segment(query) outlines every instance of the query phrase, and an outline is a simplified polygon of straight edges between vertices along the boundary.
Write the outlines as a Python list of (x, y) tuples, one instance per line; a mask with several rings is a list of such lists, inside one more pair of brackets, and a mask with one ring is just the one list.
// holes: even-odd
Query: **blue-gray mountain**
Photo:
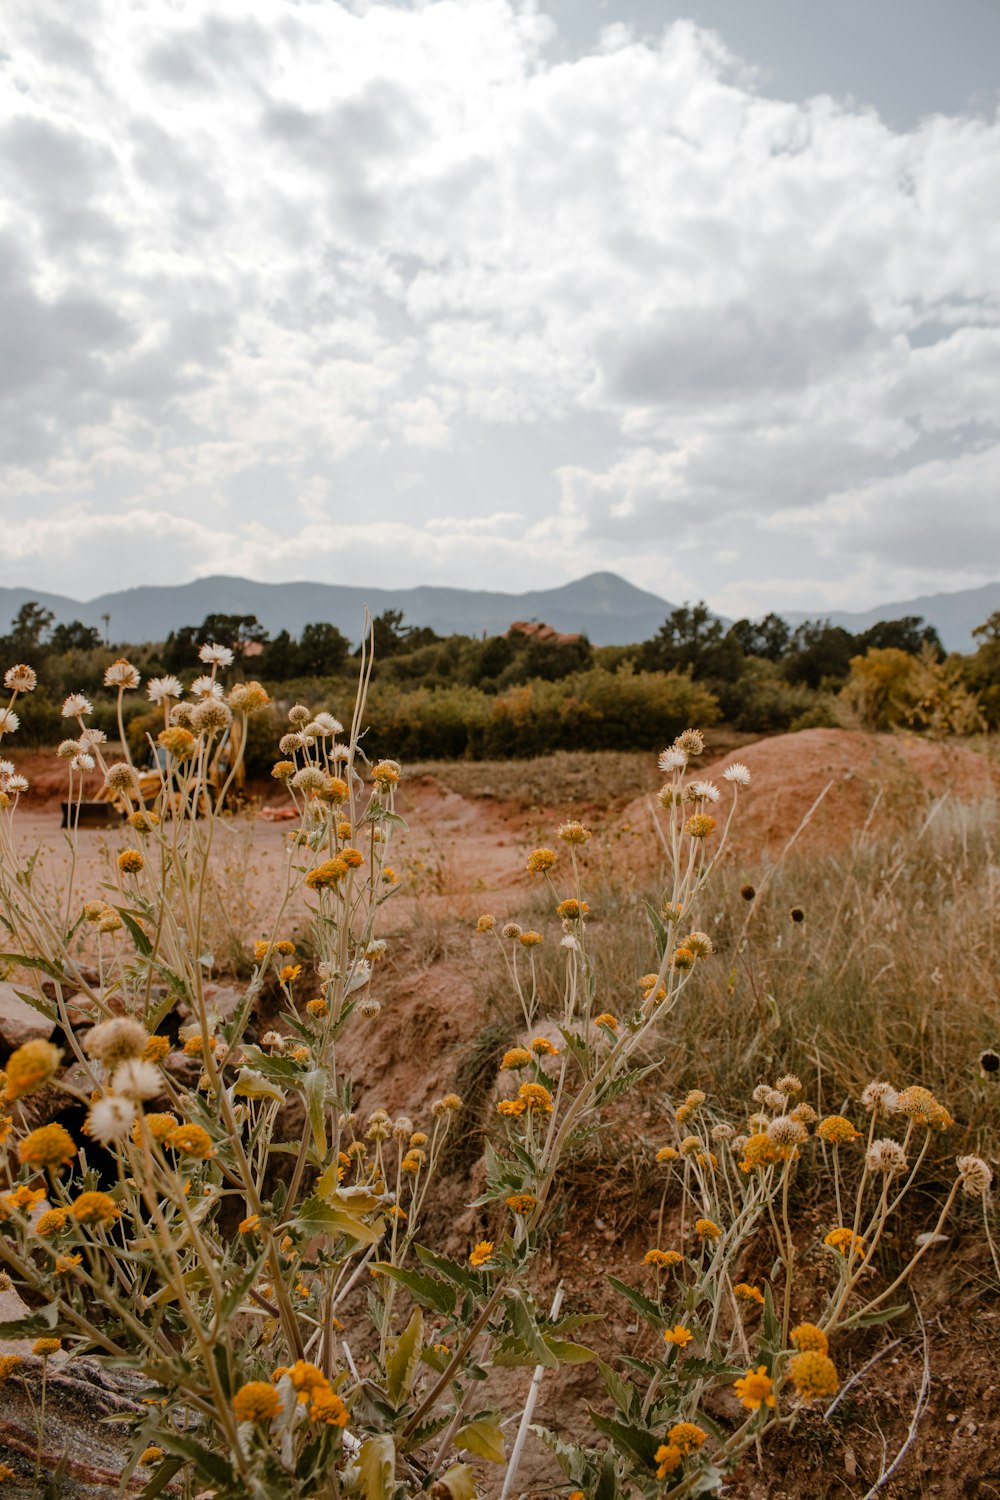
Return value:
[[(110, 616), (110, 638), (118, 643), (160, 640), (183, 624), (197, 625), (210, 613), (254, 614), (272, 634), (285, 629), (297, 637), (307, 622), (333, 622), (352, 640), (358, 640), (365, 605), (376, 615), (387, 609), (402, 609), (407, 624), (430, 627), (441, 634), (502, 634), (514, 620), (541, 620), (561, 631), (586, 633), (594, 644), (629, 644), (652, 637), (675, 606), (654, 593), (637, 588), (612, 572), (599, 572), (556, 588), (519, 594), (423, 586), (405, 590), (306, 582), (272, 584), (228, 576), (213, 576), (174, 586), (142, 586), (83, 601), (28, 588), (0, 588), (0, 633), (24, 602), (34, 600), (53, 611), (58, 623), (79, 620), (104, 632), (104, 616)], [(936, 627), (947, 649), (966, 651), (973, 649), (972, 630), (1000, 607), (1000, 581), (975, 589), (886, 603), (864, 612), (827, 612), (831, 621), (857, 633), (879, 620), (917, 614)], [(817, 610), (811, 615), (777, 609), (792, 624), (827, 613)]]

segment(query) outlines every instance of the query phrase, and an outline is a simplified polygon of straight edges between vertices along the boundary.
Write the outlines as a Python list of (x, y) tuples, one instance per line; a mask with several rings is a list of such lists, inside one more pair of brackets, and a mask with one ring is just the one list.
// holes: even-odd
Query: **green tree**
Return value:
[(675, 608), (652, 640), (644, 643), (639, 653), (639, 665), (643, 670), (690, 671), (695, 678), (706, 680), (734, 681), (742, 674), (744, 654), (739, 644), (702, 600), (693, 606), (685, 605)]
[(297, 672), (302, 675), (319, 676), (335, 674), (345, 665), (350, 648), (350, 641), (336, 626), (328, 622), (307, 623), (302, 632), (296, 654)]
[(55, 614), (35, 601), (29, 601), (21, 606), (11, 623), (11, 629), (4, 641), (6, 653), (19, 659), (30, 655), (37, 656), (43, 645), (44, 639), (55, 618)]
[(101, 648), (104, 644), (102, 636), (96, 628), (84, 625), (78, 619), (67, 624), (61, 623), (56, 625), (52, 631), (48, 644), (53, 652), (61, 653), (69, 651), (89, 651)]

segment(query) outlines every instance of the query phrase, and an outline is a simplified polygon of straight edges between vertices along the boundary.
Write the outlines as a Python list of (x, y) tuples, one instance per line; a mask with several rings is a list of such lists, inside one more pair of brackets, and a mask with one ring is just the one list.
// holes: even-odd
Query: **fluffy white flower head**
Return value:
[(76, 693), (68, 696), (63, 703), (61, 713), (64, 718), (75, 718), (93, 713), (93, 707), (90, 701), (82, 694)]
[(658, 761), (659, 769), (666, 772), (682, 769), (687, 765), (688, 757), (685, 751), (675, 746), (671, 746), (660, 754)]
[(136, 1108), (132, 1100), (116, 1095), (102, 1098), (93, 1104), (87, 1121), (87, 1134), (104, 1145), (123, 1137), (129, 1132), (136, 1116)]
[(230, 648), (216, 644), (203, 644), (199, 650), (199, 660), (204, 663), (224, 667), (231, 665), (234, 659), (234, 653)]
[(742, 762), (733, 762), (723, 771), (723, 779), (740, 786), (748, 786), (750, 782), (750, 769)]
[(159, 704), (167, 698), (179, 698), (183, 693), (183, 687), (177, 676), (167, 675), (162, 677), (151, 679), (147, 686), (147, 696), (152, 703)]

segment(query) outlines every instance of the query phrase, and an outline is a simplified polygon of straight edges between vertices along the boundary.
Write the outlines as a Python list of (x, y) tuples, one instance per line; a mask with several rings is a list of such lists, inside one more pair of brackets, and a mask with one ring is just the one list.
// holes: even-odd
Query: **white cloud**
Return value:
[(277, 0), (150, 0), (136, 8), (94, 3), (68, 22), (53, 0), (11, 0), (5, 12), (12, 38), (0, 74), (0, 245), (8, 307), (0, 309), (0, 502), (11, 519), (30, 506), (33, 522), (6, 552), (8, 579), (90, 595), (114, 584), (217, 571), (399, 583), (530, 586), (609, 566), (674, 598), (706, 596), (730, 611), (800, 603), (851, 605), (990, 577), (998, 419), (993, 388), (1000, 333), (1000, 122), (935, 116), (907, 135), (828, 97), (797, 103), (770, 98), (717, 36), (680, 22), (649, 42), (612, 23), (591, 56), (550, 62), (551, 21), (505, 0), (432, 0), (418, 6), (291, 5)]

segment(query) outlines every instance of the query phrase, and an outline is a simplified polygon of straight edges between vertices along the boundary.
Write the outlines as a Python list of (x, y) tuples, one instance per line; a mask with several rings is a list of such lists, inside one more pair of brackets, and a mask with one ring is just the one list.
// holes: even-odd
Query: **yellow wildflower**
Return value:
[(254, 1381), (243, 1384), (233, 1397), (233, 1412), (239, 1422), (249, 1421), (256, 1422), (269, 1421), (277, 1415), (282, 1407), (280, 1397), (274, 1386), (262, 1381)]
[(66, 1129), (56, 1122), (36, 1128), (18, 1143), (18, 1155), (21, 1162), (32, 1167), (55, 1169), (67, 1164), (76, 1156), (78, 1148)]
[(816, 1134), (822, 1139), (832, 1144), (850, 1143), (859, 1137), (860, 1133), (848, 1119), (841, 1115), (830, 1115), (822, 1119), (816, 1127)]
[(655, 1453), (654, 1460), (657, 1466), (656, 1471), (657, 1478), (664, 1479), (677, 1470), (683, 1462), (683, 1454), (677, 1446), (672, 1444), (658, 1446)]
[(537, 1201), (533, 1195), (529, 1193), (509, 1194), (504, 1201), (514, 1214), (521, 1216), (527, 1216), (534, 1209)]
[(720, 1226), (710, 1219), (706, 1218), (700, 1218), (695, 1221), (694, 1230), (699, 1237), (712, 1241), (718, 1240), (722, 1232)]
[(348, 871), (348, 865), (338, 857), (325, 861), (310, 871), (306, 877), (305, 883), (308, 888), (314, 890), (332, 889), (345, 877)]
[(684, 1258), (681, 1253), (673, 1250), (666, 1251), (654, 1248), (647, 1251), (643, 1258), (643, 1264), (658, 1268), (670, 1268), (682, 1262)]
[(773, 1382), (767, 1373), (765, 1365), (761, 1364), (754, 1370), (748, 1369), (745, 1375), (733, 1383), (741, 1405), (747, 1410), (758, 1411), (762, 1405), (773, 1409), (776, 1403), (773, 1391)]
[(737, 1299), (743, 1301), (754, 1302), (762, 1306), (765, 1306), (765, 1298), (762, 1292), (757, 1287), (745, 1282), (739, 1282), (732, 1288)]
[(210, 1136), (203, 1127), (192, 1123), (182, 1123), (168, 1132), (165, 1143), (183, 1155), (202, 1160), (210, 1158), (214, 1153)]
[(42, 1237), (48, 1237), (58, 1234), (65, 1228), (67, 1220), (67, 1211), (60, 1208), (50, 1208), (42, 1213), (34, 1226), (35, 1233)]
[(817, 1325), (810, 1323), (802, 1323), (791, 1330), (789, 1337), (792, 1345), (801, 1352), (817, 1352), (821, 1354), (827, 1354), (829, 1345), (826, 1333)]
[(487, 1263), (492, 1257), (494, 1249), (494, 1242), (488, 1241), (477, 1242), (469, 1257), (470, 1264), (474, 1267), (479, 1267)]
[(139, 873), (144, 867), (144, 859), (142, 853), (137, 850), (127, 849), (120, 852), (117, 857), (117, 863), (120, 871), (125, 874)]
[(32, 1346), (32, 1354), (45, 1358), (62, 1350), (61, 1338), (42, 1337), (35, 1340)]
[(573, 898), (569, 898), (558, 904), (555, 909), (556, 915), (564, 920), (573, 921), (580, 920), (590, 913), (589, 903)]
[(529, 1065), (533, 1059), (531, 1054), (525, 1047), (515, 1047), (505, 1052), (500, 1065), (500, 1070), (516, 1070)]
[(824, 1238), (824, 1244), (834, 1249), (846, 1258), (852, 1250), (858, 1253), (863, 1259), (865, 1254), (864, 1240), (861, 1236), (857, 1235), (849, 1228), (839, 1226), (828, 1233)]
[(835, 1365), (826, 1353), (813, 1349), (807, 1349), (790, 1358), (787, 1371), (801, 1399), (807, 1402), (817, 1398), (834, 1396), (838, 1388), (839, 1378)]
[(535, 849), (529, 856), (527, 863), (527, 868), (530, 873), (544, 873), (551, 869), (556, 861), (556, 853), (549, 848), (541, 847)]
[(693, 1335), (690, 1329), (679, 1323), (671, 1329), (664, 1330), (663, 1335), (664, 1341), (683, 1350), (693, 1339)]
[(164, 1455), (164, 1450), (155, 1445), (150, 1445), (140, 1454), (138, 1462), (142, 1467), (150, 1467), (160, 1462)]
[(707, 1433), (696, 1424), (691, 1422), (683, 1421), (672, 1426), (668, 1433), (668, 1442), (679, 1448), (682, 1453), (686, 1455), (699, 1450), (707, 1439)]
[(120, 1211), (114, 1200), (109, 1194), (99, 1191), (89, 1191), (81, 1194), (70, 1204), (69, 1212), (78, 1223), (108, 1225), (120, 1217)]
[(14, 1100), (32, 1091), (48, 1080), (57, 1071), (63, 1053), (50, 1042), (40, 1039), (35, 1039), (27, 1042), (13, 1052), (6, 1065), (5, 1091), (8, 1098)]

